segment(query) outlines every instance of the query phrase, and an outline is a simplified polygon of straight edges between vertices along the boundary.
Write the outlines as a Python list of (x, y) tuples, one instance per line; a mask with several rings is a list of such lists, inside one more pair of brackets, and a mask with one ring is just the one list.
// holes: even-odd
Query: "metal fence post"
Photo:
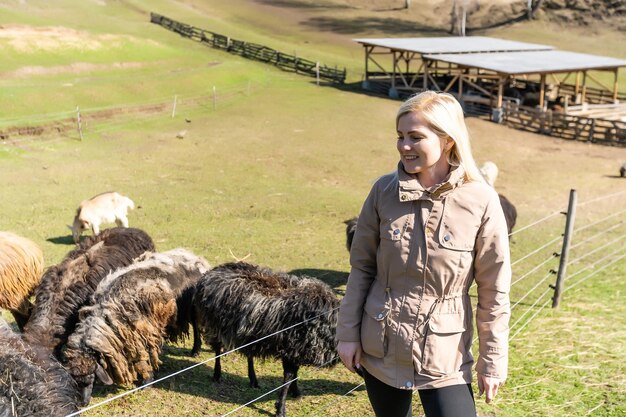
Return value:
[(555, 285), (550, 287), (554, 288), (554, 293), (552, 307), (555, 308), (559, 306), (560, 298), (563, 288), (563, 282), (565, 278), (567, 263), (571, 238), (573, 233), (577, 197), (576, 190), (571, 189), (569, 199), (565, 229), (562, 248), (560, 256), (559, 269), (558, 268), (557, 279)]

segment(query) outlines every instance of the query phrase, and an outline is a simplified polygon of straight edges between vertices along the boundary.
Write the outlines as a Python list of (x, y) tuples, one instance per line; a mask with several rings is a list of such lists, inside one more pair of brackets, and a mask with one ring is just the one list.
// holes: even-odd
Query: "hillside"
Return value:
[[(348, 69), (349, 83), (359, 83), (363, 69), (363, 50), (351, 38), (386, 36), (447, 36), (448, 3), (413, 0), (411, 11), (397, 8), (403, 0), (43, 0), (11, 0), (0, 3), (0, 128), (10, 136), (0, 139), (0, 228), (28, 237), (43, 249), (46, 266), (57, 264), (73, 247), (67, 226), (81, 200), (111, 189), (131, 197), (138, 207), (128, 214), (130, 225), (149, 232), (160, 252), (182, 246), (205, 258), (214, 266), (239, 258), (280, 271), (309, 274), (326, 281), (341, 297), (350, 266), (345, 244), (345, 220), (357, 214), (375, 178), (394, 169), (397, 161), (394, 119), (399, 102), (323, 83), (191, 41), (148, 21), (150, 11), (236, 38)], [(626, 149), (562, 140), (518, 131), (477, 118), (467, 118), (477, 162), (494, 161), (501, 170), (495, 187), (517, 206), (518, 222), (510, 244), (516, 282), (512, 295), (514, 303), (509, 379), (493, 405), (477, 399), (479, 417), (577, 416), (621, 417), (626, 413), (624, 357), (626, 266), (624, 251), (626, 188), (617, 171), (626, 158)], [(283, 383), (282, 363), (274, 359), (256, 362), (261, 388), (249, 388), (245, 357), (232, 353), (223, 358), (224, 380), (220, 385), (212, 381), (214, 354), (206, 345), (197, 359), (188, 355), (192, 341), (165, 345), (157, 378), (167, 377), (190, 366), (194, 368), (84, 413), (88, 417), (224, 416), (253, 417), (274, 415), (275, 393), (266, 394)], [(371, 413), (360, 378), (339, 366), (331, 368), (303, 367), (299, 373), (303, 398), (287, 400), (288, 416), (363, 417)], [(626, 58), (622, 33), (608, 25), (581, 26), (540, 17), (532, 22), (522, 21), (475, 32), (486, 35), (560, 46), (564, 48)], [(577, 190), (579, 204), (566, 292), (559, 309), (549, 309), (551, 269), (556, 269), (569, 190)], [(92, 406), (130, 391), (134, 386), (95, 386)], [(510, 1), (496, 1), (503, 12), (494, 22), (509, 15)], [(83, 137), (79, 136), (77, 118), (80, 111)], [(422, 413), (416, 401), (414, 415)]]

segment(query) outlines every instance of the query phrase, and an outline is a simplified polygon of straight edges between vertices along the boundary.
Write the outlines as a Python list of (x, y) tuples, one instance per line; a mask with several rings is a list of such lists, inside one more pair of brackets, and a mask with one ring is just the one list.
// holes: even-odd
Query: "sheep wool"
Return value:
[[(199, 328), (206, 342), (214, 348), (217, 355), (222, 346), (231, 349), (252, 343), (239, 351), (248, 357), (248, 369), (251, 386), (258, 386), (253, 365), (253, 357), (282, 359), (285, 382), (295, 379), (300, 365), (329, 366), (336, 363), (335, 338), (339, 301), (329, 286), (318, 279), (273, 272), (269, 269), (241, 262), (226, 264), (216, 267), (203, 276), (197, 286), (194, 303)], [(285, 401), (288, 390), (292, 396), (300, 396), (296, 380), (281, 389), (276, 404), (277, 416), (285, 416)], [(215, 363), (214, 379), (219, 381), (221, 374), (221, 365), (218, 358)], [(275, 334), (267, 339), (262, 337)]]
[(133, 260), (147, 251), (153, 251), (155, 247), (151, 238), (142, 230), (130, 228), (114, 228), (107, 229), (97, 236), (92, 236), (82, 241), (78, 247), (68, 253), (61, 263), (47, 269), (40, 284), (35, 291), (36, 302), (31, 317), (24, 328), (26, 338), (48, 348), (58, 356), (60, 349), (76, 326), (79, 309), (89, 301), (99, 282), (110, 272), (131, 264)]
[(25, 238), (9, 232), (0, 232), (0, 308), (8, 309), (13, 315), (21, 330), (29, 317), (32, 307), (29, 298), (33, 293), (35, 288), (40, 283), (44, 265), (42, 250), (33, 242)]
[[(95, 375), (106, 383), (114, 382), (127, 385), (138, 381), (144, 383), (152, 380), (153, 374), (160, 364), (159, 357), (164, 338), (176, 339), (181, 332), (181, 323), (177, 318), (179, 302), (187, 296), (186, 303), (189, 307), (191, 298), (187, 293), (210, 267), (206, 260), (180, 248), (162, 253), (146, 253), (131, 265), (111, 273), (101, 281), (92, 297), (92, 305), (80, 309), (80, 320), (75, 331), (69, 338), (63, 353), (65, 366), (75, 378), (83, 395), (83, 403), (88, 403)], [(181, 302), (181, 311), (185, 303)]]
[(68, 373), (55, 359), (39, 349), (24, 342), (0, 317), (0, 417), (45, 416), (64, 416), (77, 411), (79, 398), (76, 385)]

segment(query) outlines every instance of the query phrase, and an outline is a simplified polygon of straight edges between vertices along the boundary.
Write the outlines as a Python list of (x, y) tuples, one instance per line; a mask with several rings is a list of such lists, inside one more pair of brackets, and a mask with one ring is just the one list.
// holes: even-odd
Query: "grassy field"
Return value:
[[(362, 50), (348, 39), (353, 37), (408, 36), (402, 25), (382, 25), (380, 18), (409, 20), (411, 15), (381, 14), (347, 1), (348, 8), (337, 2), (280, 1), (278, 8), (265, 1), (56, 1), (0, 2), (0, 130), (26, 124), (47, 126), (43, 135), (26, 135), (0, 145), (0, 176), (2, 183), (0, 230), (10, 230), (32, 239), (42, 247), (47, 265), (57, 264), (72, 247), (67, 225), (81, 200), (107, 190), (120, 191), (142, 206), (129, 214), (130, 226), (142, 228), (153, 237), (159, 251), (183, 246), (207, 258), (213, 266), (237, 258), (284, 271), (308, 271), (342, 292), (349, 268), (343, 221), (357, 214), (374, 178), (395, 168), (394, 116), (399, 102), (315, 84), (310, 80), (199, 45), (147, 22), (151, 9), (180, 21), (346, 68), (355, 81), (361, 78)], [(493, 406), (478, 400), (480, 416), (622, 416), (626, 411), (624, 292), (625, 258), (601, 268), (624, 254), (626, 183), (616, 173), (626, 158), (625, 149), (575, 143), (516, 131), (479, 119), (469, 118), (476, 160), (494, 160), (502, 170), (496, 187), (518, 207), (518, 230), (566, 208), (570, 188), (578, 191), (577, 229), (568, 269), (570, 276), (560, 309), (540, 308), (548, 300), (546, 274), (559, 263), (550, 254), (559, 249), (558, 242), (514, 265), (513, 302), (521, 301), (514, 307), (509, 380)], [(233, 353), (224, 359), (224, 381), (219, 386), (211, 381), (213, 353), (206, 349), (198, 359), (186, 356), (189, 345), (166, 345), (158, 378), (205, 360), (209, 363), (83, 414), (89, 416), (220, 416), (282, 384), (281, 364), (269, 360), (257, 366), (261, 389), (248, 389), (245, 359)], [(300, 375), (304, 398), (288, 401), (287, 411), (290, 416), (371, 416), (363, 388), (345, 395), (360, 383), (358, 377), (338, 367), (329, 369), (302, 368)], [(512, 237), (512, 259), (517, 261), (563, 232), (564, 216), (557, 214)], [(488, 35), (553, 44), (559, 35), (551, 24), (534, 23), (493, 31)], [(84, 140), (79, 142), (77, 131), (50, 128), (73, 112), (78, 104), (85, 113)], [(274, 392), (231, 415), (252, 416), (273, 414)], [(626, 58), (619, 33), (607, 31), (596, 34), (609, 55)], [(582, 52), (601, 53), (580, 28), (566, 31)], [(132, 387), (96, 387), (92, 405)], [(176, 115), (172, 117), (173, 95), (178, 98)], [(425, 29), (416, 35), (434, 35)], [(109, 108), (107, 115), (93, 110)]]

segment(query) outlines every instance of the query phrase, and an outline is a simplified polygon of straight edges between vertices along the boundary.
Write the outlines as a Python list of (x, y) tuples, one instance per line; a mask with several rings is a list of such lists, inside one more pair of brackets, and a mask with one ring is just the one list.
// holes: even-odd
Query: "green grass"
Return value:
[[(283, 271), (308, 269), (342, 291), (349, 268), (344, 241), (344, 220), (356, 215), (375, 177), (395, 169), (396, 157), (393, 122), (398, 102), (316, 85), (310, 80), (199, 45), (145, 21), (148, 1), (110, 2), (105, 16), (94, 2), (66, 2), (12, 2), (0, 22), (77, 28), (95, 38), (108, 33), (133, 36), (133, 41), (75, 58), (68, 49), (34, 62), (46, 66), (67, 66), (76, 62), (108, 64), (127, 61), (143, 63), (139, 68), (111, 68), (0, 80), (0, 127), (12, 125), (10, 117), (35, 124), (40, 113), (72, 111), (78, 103), (85, 112), (84, 141), (79, 142), (75, 130), (25, 137), (20, 141), (0, 145), (0, 176), (2, 183), (0, 230), (10, 230), (34, 240), (42, 247), (47, 265), (57, 264), (70, 249), (67, 228), (81, 199), (113, 189), (131, 197), (140, 207), (129, 214), (130, 225), (144, 229), (153, 237), (159, 251), (183, 246), (207, 258), (213, 265), (239, 258)], [(509, 381), (492, 407), (478, 401), (480, 416), (615, 416), (624, 415), (624, 314), (623, 299), (626, 263), (622, 260), (564, 294), (560, 309), (544, 308), (511, 343)], [(494, 160), (501, 169), (497, 187), (518, 207), (518, 229), (566, 207), (570, 187), (578, 190), (580, 203), (624, 190), (622, 179), (614, 177), (626, 156), (626, 150), (570, 142), (516, 131), (478, 119), (467, 119), (477, 161)], [(219, 386), (211, 381), (212, 362), (89, 412), (87, 416), (219, 416), (281, 384), (281, 365), (272, 359), (256, 365), (262, 389), (248, 389), (245, 359), (231, 354), (224, 361), (225, 380)], [(358, 67), (362, 62), (361, 51), (348, 60), (349, 42), (336, 42), (338, 34), (298, 32), (296, 22), (286, 22), (273, 40), (269, 28), (277, 18), (265, 11), (204, 2), (151, 2), (161, 14), (220, 32), (282, 48), (315, 53)], [(287, 401), (288, 415), (371, 416), (364, 390), (345, 396), (360, 380), (342, 368), (316, 369), (301, 369), (302, 399)], [(512, 260), (516, 260), (563, 232), (564, 216), (558, 215), (512, 238)], [(572, 251), (571, 261), (624, 234), (624, 225), (608, 232), (608, 227), (624, 220), (622, 214), (576, 235), (575, 243), (604, 231), (600, 236)], [(169, 106), (155, 112), (123, 113), (97, 118), (90, 108), (170, 100), (175, 93), (181, 97), (174, 119)], [(579, 207), (577, 228), (604, 218), (625, 205), (624, 194)], [(198, 359), (186, 356), (187, 345), (166, 345), (159, 378), (213, 356), (205, 350)], [(519, 299), (559, 262), (555, 259), (513, 288), (513, 301)], [(253, 416), (273, 413), (275, 394), (270, 395), (232, 415)], [(515, 280), (558, 249), (558, 244), (513, 267)], [(571, 276), (624, 243), (620, 241), (569, 267)], [(12, 53), (0, 66), (4, 73), (32, 63), (29, 55)], [(521, 316), (546, 289), (547, 281), (514, 309), (513, 321)], [(131, 387), (96, 387), (92, 405)], [(218, 98), (215, 109), (211, 97), (213, 85), (217, 86)], [(190, 102), (189, 96), (204, 96), (204, 101)], [(577, 274), (572, 283), (598, 268)], [(175, 136), (185, 129), (184, 140)]]

